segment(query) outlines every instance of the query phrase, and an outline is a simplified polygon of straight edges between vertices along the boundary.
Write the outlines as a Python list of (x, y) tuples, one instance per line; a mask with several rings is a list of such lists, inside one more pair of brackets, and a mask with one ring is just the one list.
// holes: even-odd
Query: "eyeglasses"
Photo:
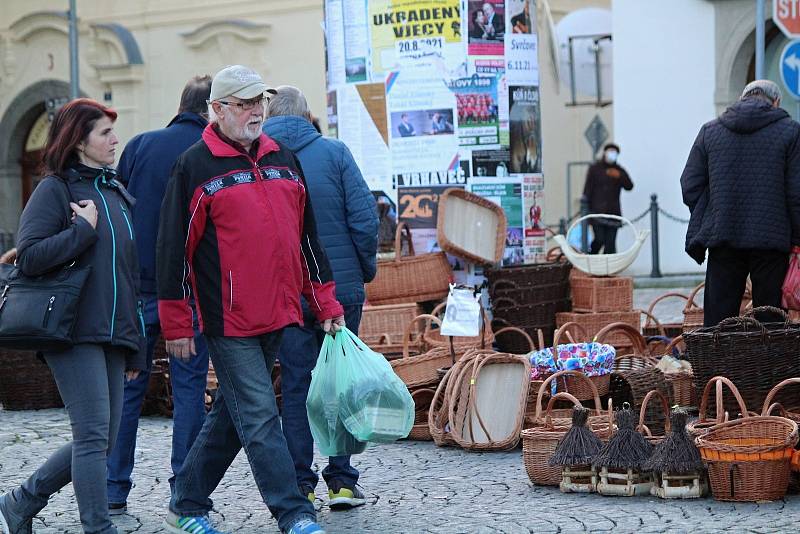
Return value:
[(229, 106), (238, 108), (240, 110), (249, 111), (258, 105), (265, 106), (268, 102), (270, 100), (262, 96), (241, 102), (232, 102), (220, 100), (216, 101), (221, 104)]

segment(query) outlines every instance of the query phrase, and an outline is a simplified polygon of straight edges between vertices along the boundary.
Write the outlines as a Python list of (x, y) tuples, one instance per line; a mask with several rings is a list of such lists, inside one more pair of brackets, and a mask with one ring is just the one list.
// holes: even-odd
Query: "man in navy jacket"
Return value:
[[(340, 141), (324, 137), (314, 128), (306, 99), (297, 87), (281, 86), (270, 102), (264, 132), (294, 152), (302, 165), (313, 204), (320, 240), (330, 261), (336, 286), (337, 300), (344, 306), (346, 327), (357, 334), (365, 295), (364, 284), (374, 278), (377, 268), (376, 264), (378, 221), (376, 203), (348, 148)], [(308, 422), (305, 404), (311, 377), (324, 335), (303, 302), (305, 325), (286, 329), (279, 354), (283, 405), (282, 417), (284, 434), (295, 465), (298, 486), (313, 502), (318, 476), (311, 468), (313, 457), (313, 441)], [(330, 457), (329, 463), (322, 473), (328, 487), (329, 503), (332, 508), (347, 508), (365, 503), (364, 496), (356, 486), (359, 474), (350, 464), (350, 456)]]
[[(157, 308), (155, 255), (160, 209), (172, 166), (180, 154), (199, 140), (207, 121), (205, 117), (211, 82), (210, 76), (198, 76), (191, 79), (183, 90), (177, 114), (165, 128), (140, 134), (129, 140), (121, 157), (118, 170), (121, 180), (126, 183), (128, 190), (137, 200), (133, 215), (136, 245), (139, 256), (141, 283), (147, 339), (147, 366), (136, 379), (126, 382), (122, 417), (117, 442), (108, 460), (108, 495), (110, 514), (120, 514), (126, 512), (126, 501), (132, 485), (131, 475), (134, 465), (134, 455), (139, 416), (149, 381), (155, 344), (161, 333)], [(197, 329), (194, 342), (197, 354), (188, 361), (170, 358), (170, 375), (173, 397), (173, 430), (171, 464), (173, 475), (169, 480), (171, 485), (205, 420), (205, 394), (209, 358), (205, 342)]]

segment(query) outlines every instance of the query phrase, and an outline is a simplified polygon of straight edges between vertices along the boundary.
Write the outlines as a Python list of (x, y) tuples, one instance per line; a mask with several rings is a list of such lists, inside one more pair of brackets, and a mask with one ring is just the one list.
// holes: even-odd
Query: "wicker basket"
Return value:
[[(523, 463), (529, 478), (534, 484), (546, 486), (556, 486), (560, 484), (562, 479), (562, 466), (549, 466), (549, 460), (555, 452), (559, 442), (569, 430), (570, 425), (557, 424), (556, 421), (564, 419), (553, 417), (553, 406), (556, 401), (563, 400), (569, 401), (575, 406), (581, 406), (580, 402), (572, 395), (561, 392), (551, 398), (544, 413), (543, 418), (537, 420), (537, 425), (522, 431), (521, 435), (523, 446)], [(610, 406), (608, 413), (599, 416), (602, 421), (594, 420), (590, 417), (589, 426), (603, 441), (607, 440), (613, 431), (612, 413)], [(572, 408), (560, 410), (569, 413), (571, 418)]]
[(569, 311), (571, 307), (571, 300), (563, 300), (529, 304), (524, 304), (517, 300), (509, 297), (499, 297), (492, 301), (493, 316), (507, 321), (515, 326), (528, 330), (542, 328), (545, 332), (554, 330), (557, 314)]
[[(785, 379), (800, 376), (800, 326), (789, 323), (761, 323), (752, 317), (737, 317), (723, 320), (718, 326), (700, 329), (683, 335), (687, 349), (686, 359), (691, 363), (697, 389), (714, 376), (723, 375), (736, 383), (747, 405), (752, 407), (761, 406), (769, 392), (775, 384)], [(765, 312), (786, 315), (776, 308), (762, 307), (754, 309), (751, 313)], [(726, 407), (731, 411), (736, 408), (735, 404), (730, 404)]]
[[(528, 385), (530, 374), (530, 361), (523, 356), (483, 351), (476, 351), (470, 365), (465, 365), (466, 371), (461, 376), (449, 402), (448, 415), (452, 438), (462, 449), (474, 451), (499, 451), (515, 448), (519, 441), (524, 419), (525, 407), (528, 394)], [(481, 373), (489, 366), (497, 364), (513, 364), (519, 368), (519, 389), (521, 393), (516, 399), (510, 398), (517, 406), (513, 428), (507, 435), (492, 434), (495, 431), (489, 429), (489, 421), (486, 417), (492, 414), (480, 413), (479, 409), (478, 388), (481, 378)], [(489, 395), (492, 399), (508, 395), (508, 391), (514, 391), (511, 382), (507, 391), (496, 391)]]
[(572, 267), (568, 262), (557, 261), (552, 263), (512, 266), (497, 268), (486, 268), (482, 271), (489, 283), (490, 287), (498, 281), (503, 280), (509, 281), (514, 283), (521, 288), (526, 287), (541, 286), (551, 284), (568, 284), (569, 274)]
[(659, 296), (651, 302), (646, 312), (646, 318), (642, 329), (644, 336), (657, 336), (659, 335), (673, 338), (683, 333), (684, 323), (665, 323), (656, 319), (655, 309), (658, 304), (669, 299), (681, 299), (689, 303), (689, 297), (680, 293), (669, 292)]
[[(697, 389), (694, 384), (694, 376), (692, 371), (686, 370), (685, 371), (671, 372), (665, 373), (664, 375), (670, 387), (670, 395), (672, 404), (682, 407), (696, 407), (698, 402)], [(680, 358), (685, 354), (685, 344), (682, 336), (677, 336), (670, 342), (665, 351), (665, 355), (674, 356), (674, 351), (678, 349)], [(682, 352), (680, 349), (681, 345), (683, 348)]]
[(633, 304), (633, 279), (629, 277), (596, 277), (584, 275), (575, 269), (570, 277), (573, 311), (580, 312), (610, 312), (631, 311)]
[(507, 297), (519, 302), (527, 304), (532, 304), (563, 300), (569, 299), (570, 295), (570, 288), (567, 283), (561, 282), (532, 286), (519, 285), (511, 280), (500, 279), (493, 283), (490, 288), (490, 296), (492, 300), (503, 297)]
[(450, 188), (440, 195), (438, 202), (437, 231), (437, 243), (443, 251), (481, 265), (493, 265), (502, 259), (505, 248), (507, 220), (504, 210), (496, 204), (483, 197), (460, 188)]
[[(408, 343), (409, 335), (404, 335), (403, 358), (390, 361), (393, 370), (409, 388), (436, 385), (439, 381), (438, 369), (451, 366), (462, 357), (469, 347), (464, 345), (454, 346), (452, 351), (446, 347), (438, 347), (421, 354), (413, 356), (410, 355)], [(435, 322), (441, 326), (441, 322), (435, 315), (423, 314), (416, 317), (407, 327), (406, 333), (410, 331), (418, 320), (425, 320)]]
[(415, 421), (409, 434), (406, 439), (420, 441), (431, 441), (432, 438), (428, 424), (428, 416), (435, 394), (435, 390), (429, 388), (415, 389), (411, 393), (415, 406)]
[[(576, 378), (572, 375), (567, 375), (563, 379), (556, 382), (558, 392), (565, 392), (569, 393), (579, 400), (584, 401), (593, 399), (598, 391), (600, 396), (605, 395), (609, 392), (609, 388), (611, 377), (611, 373), (597, 376), (586, 377), (583, 373), (577, 373), (588, 379), (582, 380)], [(553, 346), (553, 353), (554, 361), (558, 364), (558, 345), (565, 336), (569, 338), (571, 343), (575, 341), (570, 335), (569, 330), (577, 330), (578, 339), (589, 339), (584, 330), (578, 323), (565, 323), (554, 333)]]
[(790, 385), (800, 385), (800, 378), (789, 378), (778, 383), (771, 389), (766, 398), (762, 407), (762, 415), (768, 415), (771, 408), (780, 398), (782, 401), (779, 405), (782, 409), (782, 416), (792, 419), (796, 422), (800, 422), (800, 406), (796, 392), (794, 396), (785, 396), (782, 398), (778, 396), (782, 389)]
[[(609, 400), (608, 411), (607, 413), (602, 410), (602, 402), (598, 391), (592, 382), (583, 374), (576, 371), (560, 371), (545, 379), (539, 386), (535, 398), (535, 406), (532, 416), (526, 419), (526, 428), (544, 425), (545, 419), (549, 426), (561, 428), (570, 428), (572, 421), (572, 408), (556, 408), (548, 401), (549, 410), (543, 415), (542, 410), (543, 403), (550, 395), (552, 382), (569, 378), (575, 382), (583, 382), (585, 387), (593, 393), (588, 397), (593, 403), (595, 414), (589, 417), (588, 422), (589, 426), (593, 428), (598, 425), (602, 426), (610, 421), (613, 423), (613, 416), (610, 411), (614, 401)], [(572, 394), (568, 394), (570, 399), (578, 400)], [(562, 391), (557, 393), (567, 393)]]
[(56, 383), (47, 364), (40, 360), (35, 352), (6, 349), (0, 349), (0, 403), (5, 410), (33, 410), (62, 407), (63, 405)]
[(698, 305), (696, 301), (698, 293), (704, 288), (705, 283), (702, 283), (693, 289), (688, 298), (684, 310), (683, 332), (689, 332), (703, 327), (704, 323), (704, 309)]
[[(426, 321), (421, 337), (426, 348), (446, 348), (452, 346), (463, 351), (470, 348), (482, 348), (490, 347), (494, 341), (494, 334), (492, 331), (491, 323), (488, 318), (485, 311), (481, 306), (481, 316), (483, 327), (480, 335), (472, 337), (462, 336), (445, 336), (441, 335), (439, 329), (434, 329), (430, 320)], [(436, 306), (430, 315), (438, 317), (443, 313), (446, 308), (446, 302), (442, 302)], [(441, 322), (437, 323), (441, 328)]]
[[(580, 324), (587, 333), (588, 339), (592, 339), (605, 327), (613, 323), (621, 322), (629, 325), (638, 330), (640, 327), (640, 311), (629, 311), (625, 312), (581, 313), (556, 313), (556, 325), (560, 327), (564, 324), (570, 322), (574, 322)], [(625, 336), (620, 334), (616, 334), (607, 339), (606, 343), (610, 344), (618, 349), (630, 347), (630, 340)]]
[[(727, 387), (735, 399), (738, 406), (738, 412), (735, 412), (736, 417), (747, 418), (749, 414), (745, 403), (738, 389), (735, 384), (725, 377), (718, 376), (711, 379), (705, 386), (702, 392), (698, 419), (687, 424), (687, 431), (689, 435), (696, 438), (704, 434), (711, 428), (717, 425), (729, 421), (730, 415), (724, 408), (725, 404), (723, 396), (723, 385)], [(709, 408), (709, 397), (713, 386), (715, 389), (715, 398), (714, 402), (716, 415), (714, 419), (707, 418), (706, 414)]]
[[(374, 280), (366, 285), (367, 300), (372, 305), (377, 305), (421, 302), (441, 299), (447, 296), (453, 276), (451, 267), (444, 252), (415, 255), (410, 233), (407, 224), (402, 222), (397, 225), (395, 244), (395, 258), (391, 260), (382, 260), (378, 262), (377, 274)], [(409, 256), (402, 256), (401, 237), (403, 230), (408, 236)]]
[[(492, 322), (493, 329), (495, 337), (495, 342), (499, 351), (514, 354), (525, 354), (529, 352), (534, 351), (545, 346), (543, 330), (539, 329), (533, 332), (512, 326), (508, 321), (496, 317)], [(537, 346), (533, 340), (533, 335), (538, 338), (539, 343)]]
[[(404, 329), (414, 318), (423, 313), (422, 307), (416, 303), (406, 303), (377, 306), (365, 306), (362, 311), (362, 316), (359, 328), (359, 338), (374, 351), (384, 355), (388, 359), (393, 359), (402, 355)], [(419, 329), (411, 329), (409, 343), (409, 350), (411, 354), (419, 354), (422, 350), (422, 346)]]
[(783, 498), (788, 487), (793, 449), (798, 441), (798, 423), (782, 417), (766, 416), (756, 416), (717, 425), (696, 440), (702, 456), (708, 466), (712, 492), (715, 499), (723, 501), (746, 502), (756, 502), (777, 500)]

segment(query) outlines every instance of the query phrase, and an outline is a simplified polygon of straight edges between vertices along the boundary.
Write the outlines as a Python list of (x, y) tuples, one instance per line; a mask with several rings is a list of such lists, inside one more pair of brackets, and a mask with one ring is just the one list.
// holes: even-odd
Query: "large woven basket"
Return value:
[(63, 406), (56, 383), (48, 366), (38, 358), (35, 352), (6, 349), (0, 349), (0, 403), (5, 410), (34, 410), (61, 407)]
[(490, 296), (492, 300), (504, 297), (512, 299), (517, 302), (528, 304), (535, 304), (569, 299), (570, 295), (570, 286), (566, 283), (560, 282), (531, 286), (521, 285), (512, 280), (501, 279), (494, 282), (490, 287)]
[[(569, 393), (579, 400), (584, 401), (593, 399), (598, 392), (600, 396), (606, 395), (609, 391), (611, 377), (611, 373), (597, 376), (587, 376), (582, 373), (578, 373), (587, 379), (585, 380), (578, 379), (571, 375), (567, 375), (562, 379), (556, 381), (558, 392), (565, 392)], [(553, 340), (553, 355), (558, 365), (558, 345), (567, 337), (571, 343), (581, 340), (587, 340), (588, 336), (579, 323), (565, 323), (554, 333)], [(572, 329), (578, 337), (574, 338), (569, 336)]]
[(647, 310), (645, 322), (642, 328), (642, 333), (646, 336), (655, 336), (662, 335), (673, 338), (679, 335), (683, 332), (684, 322), (677, 323), (673, 322), (659, 321), (656, 314), (656, 306), (661, 303), (670, 299), (680, 299), (689, 302), (689, 297), (680, 293), (673, 292), (669, 292), (661, 295), (652, 301)]
[(521, 288), (526, 287), (542, 286), (552, 284), (568, 284), (568, 278), (572, 267), (568, 262), (556, 261), (551, 263), (511, 266), (499, 268), (484, 268), (483, 273), (489, 282), (490, 288), (497, 282), (501, 280), (512, 282)]
[[(402, 221), (397, 226), (395, 242), (395, 258), (391, 260), (382, 260), (378, 262), (377, 274), (374, 280), (366, 285), (367, 300), (372, 305), (425, 302), (423, 301), (440, 300), (448, 294), (449, 284), (452, 280), (452, 270), (445, 253), (440, 252), (415, 255), (409, 227)], [(409, 256), (402, 256), (401, 236), (404, 231), (408, 234)]]
[[(359, 338), (374, 351), (384, 355), (388, 359), (393, 359), (402, 355), (403, 347), (403, 337), (406, 327), (414, 318), (423, 313), (422, 307), (416, 303), (406, 303), (375, 306), (365, 306), (362, 311), (362, 316), (359, 328)], [(419, 354), (422, 350), (421, 330), (417, 329), (412, 329), (409, 335), (409, 349), (411, 354)]]
[[(414, 388), (426, 386), (433, 386), (440, 381), (438, 369), (452, 366), (455, 362), (459, 360), (470, 347), (462, 345), (454, 346), (452, 351), (449, 347), (436, 347), (421, 354), (412, 356), (409, 351), (408, 340), (409, 336), (407, 334), (404, 338), (404, 345), (402, 358), (390, 361), (393, 370), (409, 388)], [(441, 321), (435, 315), (423, 314), (416, 317), (407, 327), (407, 333), (417, 321), (424, 320), (431, 321), (441, 326)]]
[(798, 441), (798, 425), (793, 421), (782, 417), (768, 416), (756, 416), (720, 424), (713, 427), (704, 435), (697, 438), (696, 442), (704, 460), (708, 465), (712, 493), (715, 499), (723, 501), (756, 502), (777, 500), (784, 497), (789, 483), (793, 450)]
[(588, 276), (580, 271), (574, 269), (570, 276), (570, 280), (573, 311), (580, 312), (611, 312), (630, 311), (633, 306), (633, 279), (629, 277), (600, 277)]
[[(580, 324), (586, 332), (588, 339), (592, 339), (605, 327), (613, 323), (625, 323), (639, 330), (641, 311), (626, 311), (624, 312), (580, 313), (556, 313), (556, 325), (559, 327), (566, 323), (573, 322)], [(619, 334), (615, 334), (606, 340), (606, 343), (610, 344), (618, 349), (622, 349), (630, 347), (630, 340), (626, 336)]]
[(505, 248), (507, 220), (504, 210), (498, 205), (481, 196), (467, 191), (461, 188), (450, 188), (440, 195), (438, 202), (437, 229), (437, 243), (443, 251), (481, 265), (493, 265), (502, 259)]
[[(541, 426), (546, 422), (549, 426), (561, 428), (570, 428), (572, 421), (572, 408), (556, 408), (554, 404), (550, 402), (551, 385), (553, 381), (559, 382), (567, 378), (571, 379), (571, 383), (584, 382), (584, 387), (592, 392), (588, 398), (593, 404), (594, 415), (589, 415), (588, 424), (592, 427), (606, 424), (610, 421), (613, 422), (613, 417), (610, 413), (613, 401), (609, 398), (609, 414), (602, 410), (602, 401), (598, 391), (593, 382), (582, 373), (575, 371), (559, 371), (546, 379), (540, 384), (536, 393), (534, 409), (532, 416), (526, 418), (525, 428)], [(581, 403), (574, 395), (568, 393), (568, 397), (558, 397), (562, 399), (574, 399)], [(544, 414), (542, 410), (545, 400), (548, 400), (548, 409)], [(567, 393), (562, 391), (560, 393)]]
[[(708, 381), (704, 388), (700, 398), (699, 418), (687, 424), (687, 431), (689, 435), (696, 438), (704, 434), (711, 428), (719, 424), (729, 421), (731, 413), (725, 410), (726, 403), (723, 396), (723, 386), (727, 387), (729, 391), (733, 396), (737, 405), (737, 410), (733, 412), (733, 418), (747, 418), (749, 414), (747, 407), (736, 385), (727, 378), (722, 376), (717, 376)], [(710, 404), (710, 396), (712, 388), (716, 389), (714, 401), (715, 415), (713, 419), (707, 417)]]
[[(519, 328), (511, 326), (507, 326), (494, 331), (495, 341), (501, 352), (513, 354), (528, 354), (538, 349), (532, 338), (527, 332)], [(519, 342), (511, 344), (512, 348), (503, 348), (509, 346), (508, 340), (511, 337), (510, 334), (516, 335)], [(543, 346), (543, 333), (539, 331), (540, 346)], [(502, 340), (506, 340), (504, 343)]]
[(415, 420), (407, 439), (419, 441), (431, 441), (432, 438), (428, 424), (428, 416), (435, 394), (435, 390), (428, 388), (421, 388), (411, 392), (415, 407)]
[[(750, 316), (725, 319), (718, 326), (705, 328), (686, 333), (683, 337), (687, 347), (687, 360), (691, 363), (696, 387), (700, 389), (707, 381), (718, 375), (726, 376), (737, 385), (747, 405), (753, 407), (761, 406), (772, 387), (784, 379), (800, 376), (800, 325), (789, 323), (762, 323)], [(767, 312), (786, 315), (776, 308), (760, 307), (750, 313)], [(726, 405), (730, 411), (737, 407), (733, 403)]]
[(550, 334), (556, 326), (556, 315), (571, 309), (571, 301), (567, 299), (555, 301), (530, 304), (522, 304), (515, 299), (507, 297), (499, 297), (492, 302), (492, 309), (494, 318), (504, 320), (513, 325), (526, 330), (529, 334), (539, 329), (543, 330), (545, 334), (545, 340), (549, 345), (551, 342)]
[[(562, 470), (560, 466), (549, 466), (549, 460), (555, 452), (559, 442), (569, 430), (570, 426), (556, 423), (557, 419), (552, 416), (554, 403), (560, 400), (569, 401), (575, 406), (581, 406), (580, 402), (570, 394), (561, 392), (553, 396), (549, 401), (543, 417), (537, 420), (537, 424), (522, 431), (521, 435), (523, 447), (523, 463), (529, 478), (534, 484), (546, 486), (556, 486), (560, 484), (562, 477)], [(602, 421), (589, 419), (589, 428), (596, 433), (601, 440), (607, 441), (614, 430), (610, 405), (608, 413), (598, 416)], [(565, 414), (569, 412), (571, 418), (572, 408), (560, 410)]]

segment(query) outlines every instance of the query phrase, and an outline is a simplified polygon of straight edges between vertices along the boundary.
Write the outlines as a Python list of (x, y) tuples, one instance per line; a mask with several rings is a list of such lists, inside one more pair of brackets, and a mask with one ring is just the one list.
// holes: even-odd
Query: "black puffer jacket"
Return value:
[[(76, 259), (79, 266), (91, 265), (91, 272), (81, 295), (73, 337), (74, 343), (93, 343), (119, 346), (130, 350), (125, 364), (127, 369), (145, 369), (143, 345), (144, 327), (141, 304), (137, 297), (139, 281), (139, 267), (130, 214), (134, 200), (114, 177), (114, 171), (97, 169), (81, 165), (63, 172), (62, 177), (48, 176), (36, 188), (21, 216), (18, 234), (18, 267), (27, 275), (39, 275)], [(89, 199), (93, 201), (98, 211), (96, 230), (83, 218), (77, 217), (71, 221), (70, 194), (73, 201)], [(69, 190), (65, 187), (64, 180), (69, 184)]]
[(707, 248), (720, 247), (773, 250), (789, 252), (793, 244), (800, 244), (800, 124), (790, 118), (787, 112), (758, 99), (745, 99), (729, 107), (719, 118), (704, 125), (696, 138), (681, 178), (683, 200), (692, 212), (686, 238), (686, 252), (699, 263), (703, 263)]

